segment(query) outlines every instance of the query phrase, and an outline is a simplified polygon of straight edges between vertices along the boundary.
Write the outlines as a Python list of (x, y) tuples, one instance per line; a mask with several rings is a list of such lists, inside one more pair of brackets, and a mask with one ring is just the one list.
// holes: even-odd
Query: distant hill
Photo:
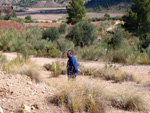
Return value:
[[(42, 7), (65, 7), (68, 3), (71, 0), (0, 0), (0, 5), (11, 4), (16, 5), (22, 7), (39, 7), (37, 8)], [(114, 7), (118, 9), (128, 9), (129, 5), (130, 5), (132, 0), (84, 0), (85, 2), (85, 4), (86, 8), (90, 9), (94, 9), (95, 11), (103, 9), (111, 10), (113, 6)]]
[(122, 10), (120, 9), (127, 9), (131, 6), (132, 0), (91, 0), (86, 3), (85, 4), (86, 8), (90, 8), (96, 10), (100, 10), (105, 9), (109, 10), (116, 9)]
[(0, 5), (3, 5), (12, 4), (22, 1), (20, 0), (0, 0)]

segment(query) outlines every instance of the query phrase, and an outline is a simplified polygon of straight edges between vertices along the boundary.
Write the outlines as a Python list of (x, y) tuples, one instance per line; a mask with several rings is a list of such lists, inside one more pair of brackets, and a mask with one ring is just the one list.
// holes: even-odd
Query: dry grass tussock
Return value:
[(54, 104), (58, 106), (65, 105), (72, 113), (79, 112), (99, 113), (105, 113), (107, 109), (107, 108), (111, 106), (115, 108), (124, 110), (135, 111), (146, 112), (150, 110), (150, 96), (144, 93), (145, 94), (132, 90), (134, 91), (129, 90), (119, 89), (114, 89), (103, 82), (102, 83), (96, 82), (89, 80), (78, 80), (74, 81), (68, 81), (70, 82), (60, 83), (61, 84), (57, 85), (57, 89), (54, 95), (55, 96), (50, 97), (49, 101)]
[(31, 80), (37, 82), (37, 83), (42, 81), (41, 72), (43, 69), (43, 68), (37, 65), (30, 61), (30, 59), (26, 59), (22, 58), (18, 55), (18, 56), (17, 58), (13, 60), (8, 63), (7, 63), (2, 66), (2, 70), (8, 73), (15, 74), (27, 75), (27, 76), (31, 78)]
[(103, 79), (106, 80), (114, 80), (112, 81), (117, 82), (132, 81), (138, 83), (140, 83), (141, 79), (140, 81), (140, 78), (136, 78), (133, 74), (129, 73), (127, 73), (123, 71), (117, 67), (113, 66), (106, 66), (102, 68), (95, 68), (87, 67), (89, 68), (82, 66), (80, 68), (79, 66), (80, 72), (81, 74), (86, 76), (90, 76), (96, 78), (98, 77)]
[(54, 104), (59, 106), (61, 105), (65, 105), (72, 113), (79, 112), (99, 113), (105, 113), (105, 103), (106, 103), (103, 97), (104, 95), (102, 89), (103, 91), (103, 88), (98, 86), (93, 83), (86, 81), (70, 81), (65, 83), (64, 83), (59, 86), (57, 91), (53, 97), (50, 97), (50, 102)]
[(111, 103), (113, 107), (116, 107), (120, 109), (132, 111), (139, 111), (146, 112), (150, 110), (150, 97), (149, 95), (134, 91), (128, 90), (124, 91), (120, 91), (116, 92), (119, 94), (114, 95), (112, 98), (112, 99)]
[(54, 77), (59, 77), (62, 71), (62, 67), (60, 63), (61, 62), (52, 62), (52, 65), (50, 67), (50, 71), (52, 71), (53, 78)]
[(65, 70), (64, 66), (65, 68), (64, 63), (56, 62), (52, 62), (52, 64), (46, 64), (43, 66), (47, 71), (51, 71), (52, 73), (52, 77), (59, 77), (61, 73), (62, 74), (66, 74), (66, 68)]

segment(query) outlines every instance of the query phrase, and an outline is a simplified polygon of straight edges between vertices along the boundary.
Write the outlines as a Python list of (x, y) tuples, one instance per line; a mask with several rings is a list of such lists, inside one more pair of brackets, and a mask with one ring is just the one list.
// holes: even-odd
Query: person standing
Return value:
[(67, 70), (68, 80), (72, 79), (75, 80), (75, 78), (76, 78), (79, 71), (77, 65), (77, 61), (75, 57), (73, 55), (73, 50), (69, 50), (67, 53), (68, 60), (67, 65)]

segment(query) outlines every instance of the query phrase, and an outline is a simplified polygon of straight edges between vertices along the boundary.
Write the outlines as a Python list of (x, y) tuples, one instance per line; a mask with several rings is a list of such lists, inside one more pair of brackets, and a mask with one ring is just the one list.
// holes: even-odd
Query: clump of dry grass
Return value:
[(149, 80), (145, 82), (142, 84), (144, 87), (150, 87), (150, 81)]
[(22, 58), (18, 55), (19, 56), (15, 59), (11, 61), (7, 64), (6, 63), (3, 67), (3, 71), (8, 72), (6, 73), (17, 74), (26, 75), (31, 78), (31, 80), (36, 82), (40, 82), (42, 81), (41, 72), (43, 69), (39, 66), (35, 64), (28, 59), (29, 60)]
[(50, 102), (54, 104), (59, 106), (61, 105), (65, 105), (72, 113), (79, 112), (99, 113), (105, 113), (105, 100), (103, 98), (104, 95), (101, 87), (98, 86), (87, 81), (88, 82), (82, 81), (83, 82), (75, 81), (71, 81), (62, 85), (61, 86), (57, 91), (58, 91), (55, 95), (50, 98)]
[(133, 75), (122, 71), (123, 70), (117, 69), (116, 69), (113, 67), (105, 68), (107, 67), (103, 68), (99, 70), (95, 71), (94, 75), (92, 76), (97, 77), (101, 77), (106, 80), (114, 80), (116, 82), (133, 81), (136, 81)]
[(149, 110), (150, 110), (149, 106), (150, 106), (148, 102), (149, 101), (149, 97), (141, 93), (137, 92), (129, 91), (125, 91), (127, 92), (121, 92), (119, 96), (118, 94), (118, 97), (114, 99), (112, 99), (112, 105), (113, 107), (117, 107), (117, 108), (126, 110), (139, 111), (145, 111), (145, 112)]
[(61, 64), (58, 62), (53, 62), (51, 66), (50, 67), (50, 71), (54, 72), (53, 73), (53, 77), (59, 77), (59, 75), (60, 75), (62, 71)]
[(94, 77), (95, 78), (100, 77), (98, 78), (103, 78), (105, 80), (113, 80), (115, 82), (120, 82), (129, 81), (133, 81), (138, 83), (140, 81), (136, 79), (133, 74), (127, 73), (121, 70), (120, 69), (113, 66), (109, 67), (99, 68), (91, 68), (89, 67), (87, 68), (83, 66), (81, 67), (80, 68), (80, 74)]
[(81, 66), (79, 67), (80, 73), (81, 75), (88, 76), (93, 76), (94, 72), (98, 69), (94, 68)]
[(5, 56), (0, 53), (0, 70), (3, 70), (4, 65), (7, 63), (7, 60)]

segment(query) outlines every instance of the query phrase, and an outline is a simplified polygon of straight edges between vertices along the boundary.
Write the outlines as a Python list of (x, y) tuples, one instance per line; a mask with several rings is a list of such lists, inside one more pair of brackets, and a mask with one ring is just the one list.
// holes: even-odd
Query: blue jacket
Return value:
[(67, 63), (67, 74), (70, 75), (77, 76), (77, 75), (79, 71), (77, 65), (77, 61), (75, 57), (73, 56), (70, 58), (69, 59)]

